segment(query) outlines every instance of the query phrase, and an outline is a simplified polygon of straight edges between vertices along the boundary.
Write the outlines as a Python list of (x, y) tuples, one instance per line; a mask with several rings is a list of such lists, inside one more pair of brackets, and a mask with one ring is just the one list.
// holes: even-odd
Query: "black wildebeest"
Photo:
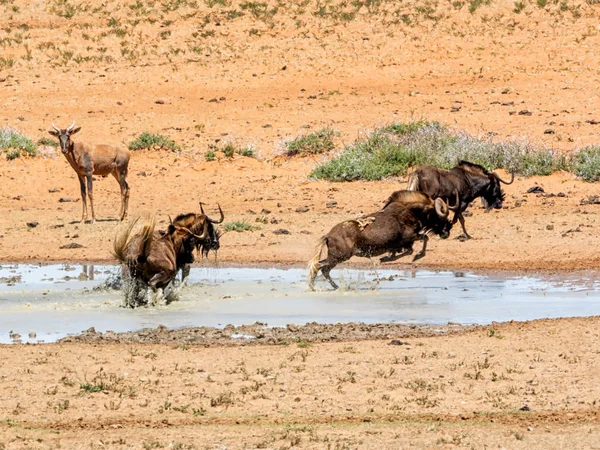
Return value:
[[(220, 247), (220, 237), (225, 233), (219, 232), (215, 225), (222, 223), (224, 219), (224, 214), (219, 204), (218, 206), (220, 217), (218, 220), (213, 219), (206, 215), (203, 209), (203, 203), (200, 202), (201, 213), (190, 213), (177, 215), (172, 225), (186, 228), (196, 235), (201, 234), (207, 235), (203, 240), (195, 239), (195, 248), (203, 256), (208, 257), (209, 252), (212, 250), (216, 252)], [(185, 284), (189, 275), (190, 269), (189, 265), (193, 260), (182, 265), (182, 283)]]
[[(319, 270), (335, 289), (339, 288), (330, 276), (330, 271), (338, 264), (349, 259), (353, 256), (372, 257), (391, 252), (393, 254), (402, 250), (411, 249), (413, 244), (416, 240), (426, 240), (426, 233), (433, 232), (443, 238), (447, 238), (452, 225), (448, 219), (449, 210), (446, 204), (442, 199), (432, 200), (425, 196), (427, 201), (419, 205), (417, 201), (406, 205), (399, 201), (390, 201), (383, 209), (371, 214), (352, 220), (348, 220), (334, 226), (331, 231), (320, 239), (315, 254), (308, 264), (308, 279), (309, 289), (313, 290), (316, 276)], [(327, 246), (327, 258), (321, 260), (321, 252)], [(425, 255), (424, 249), (419, 255), (415, 256), (415, 260)], [(398, 259), (393, 257), (387, 260)]]
[(48, 133), (58, 138), (62, 152), (71, 166), (77, 174), (79, 180), (82, 200), (82, 221), (87, 221), (86, 184), (87, 180), (87, 196), (89, 196), (93, 224), (95, 220), (95, 214), (93, 200), (93, 175), (105, 176), (112, 174), (119, 183), (121, 191), (121, 209), (119, 215), (120, 220), (124, 220), (127, 213), (129, 197), (129, 187), (126, 180), (130, 157), (130, 153), (128, 149), (102, 144), (90, 144), (72, 141), (71, 136), (80, 131), (81, 127), (74, 128), (75, 122), (66, 129), (60, 129), (53, 124), (54, 131)]
[(471, 238), (466, 230), (464, 218), (462, 214), (476, 197), (482, 197), (487, 213), (493, 208), (501, 209), (505, 196), (499, 183), (510, 184), (514, 181), (514, 173), (509, 181), (504, 180), (494, 172), (490, 172), (480, 165), (461, 160), (457, 166), (449, 170), (440, 169), (432, 166), (420, 166), (409, 176), (407, 190), (423, 192), (434, 199), (439, 198), (451, 204), (456, 194), (460, 200), (454, 206), (453, 225), (458, 219), (461, 224), (464, 238)]
[(155, 220), (154, 217), (144, 220), (139, 231), (132, 235), (133, 230), (138, 220), (133, 221), (124, 231), (116, 235), (113, 245), (113, 252), (116, 258), (128, 267), (130, 278), (141, 281), (151, 288), (153, 295), (150, 303), (157, 303), (163, 298), (163, 290), (175, 277), (178, 270), (185, 264), (193, 261), (193, 250), (195, 246), (195, 240), (202, 240), (206, 238), (205, 232), (201, 235), (196, 235), (186, 228), (170, 224), (166, 232), (155, 231)]

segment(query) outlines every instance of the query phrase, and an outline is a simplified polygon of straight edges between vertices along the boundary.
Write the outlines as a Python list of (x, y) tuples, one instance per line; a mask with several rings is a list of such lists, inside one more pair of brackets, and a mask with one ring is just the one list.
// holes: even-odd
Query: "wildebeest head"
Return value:
[(440, 236), (440, 238), (445, 239), (449, 237), (452, 226), (452, 222), (448, 219), (449, 211), (452, 209), (440, 198), (434, 199), (434, 208), (428, 215), (427, 226), (428, 230)]
[(479, 186), (483, 188), (481, 197), (487, 213), (492, 209), (501, 209), (505, 196), (505, 195), (499, 183), (510, 184), (514, 181), (514, 174), (511, 174), (511, 178), (508, 182), (494, 172), (490, 172), (481, 165), (476, 164), (465, 161), (460, 161), (458, 167), (481, 179), (473, 182), (482, 184)]
[(219, 240), (223, 233), (219, 231), (215, 225), (222, 223), (224, 219), (224, 215), (220, 205), (218, 205), (220, 216), (219, 220), (212, 219), (204, 213), (203, 207), (200, 201), (200, 206), (202, 214), (205, 218), (206, 222), (207, 237), (202, 244), (197, 247), (199, 250), (201, 247), (202, 254), (207, 257), (210, 250), (214, 250), (215, 252), (220, 249), (220, 244)]
[(489, 183), (482, 196), (483, 203), (487, 213), (492, 209), (501, 209), (503, 202), (505, 199), (505, 194), (499, 183), (510, 184), (514, 181), (514, 174), (511, 174), (511, 180), (507, 181), (498, 176), (494, 171), (489, 174)]
[(74, 128), (76, 122), (74, 122), (66, 129), (60, 129), (52, 123), (52, 125), (55, 131), (48, 131), (53, 136), (58, 137), (62, 153), (67, 153), (70, 145), (70, 139), (71, 135), (75, 134), (80, 131), (81, 127)]
[(222, 223), (224, 219), (224, 214), (219, 204), (218, 206), (221, 217), (217, 220), (213, 219), (205, 214), (201, 203), (200, 202), (201, 214), (194, 213), (182, 214), (178, 215), (173, 223), (177, 225), (186, 227), (192, 232), (196, 234), (203, 234), (206, 236), (201, 240), (196, 238), (193, 242), (194, 248), (204, 256), (208, 256), (208, 253), (212, 250), (216, 251), (220, 249), (220, 244), (219, 240), (223, 233), (219, 231), (216, 225)]

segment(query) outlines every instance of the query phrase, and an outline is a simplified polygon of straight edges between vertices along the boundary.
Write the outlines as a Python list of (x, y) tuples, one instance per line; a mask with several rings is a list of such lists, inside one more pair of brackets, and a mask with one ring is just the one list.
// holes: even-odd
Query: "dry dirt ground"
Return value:
[(390, 328), (376, 340), (356, 340), (351, 327), (339, 328), (337, 336), (342, 342), (311, 342), (311, 327), (287, 330), (288, 341), (276, 345), (204, 347), (202, 335), (182, 343), (183, 333), (176, 340), (167, 330), (158, 330), (142, 344), (128, 339), (111, 343), (90, 339), (85, 343), (0, 346), (0, 444), (7, 448), (176, 448), (220, 449), (225, 448), (312, 448), (316, 449), (397, 448), (597, 448), (600, 437), (597, 366), (600, 362), (599, 317), (498, 324), (486, 327), (440, 329), (435, 337), (430, 329)]
[[(567, 153), (598, 140), (600, 65), (600, 5), (594, 0), (499, 2), (460, 1), (274, 2), (159, 0), (52, 0), (46, 1), (0, 0), (0, 126), (11, 126), (36, 139), (46, 135), (52, 121), (63, 127), (75, 120), (82, 128), (79, 139), (125, 145), (144, 130), (168, 135), (184, 148), (181, 153), (158, 151), (134, 152), (130, 166), (130, 216), (156, 212), (165, 223), (168, 215), (197, 210), (200, 199), (214, 211), (220, 202), (229, 221), (244, 220), (261, 228), (253, 232), (229, 233), (222, 238), (221, 261), (240, 263), (277, 262), (300, 264), (308, 260), (318, 237), (336, 223), (377, 209), (391, 192), (404, 186), (404, 179), (337, 184), (307, 180), (311, 168), (333, 155), (288, 159), (280, 156), (284, 140), (328, 125), (339, 132), (336, 151), (373, 128), (395, 121), (432, 120), (477, 135), (493, 135), (495, 139), (522, 139)], [(449, 337), (414, 337), (407, 346), (389, 346), (386, 341), (210, 349), (159, 344), (66, 344), (1, 347), (0, 447), (187, 448), (382, 448), (456, 446), (523, 448), (593, 448), (598, 442), (597, 318), (502, 325), (493, 333), (479, 330)], [(467, 242), (432, 240), (429, 254), (416, 266), (551, 271), (600, 268), (595, 242), (599, 205), (581, 205), (581, 200), (598, 193), (597, 187), (563, 172), (549, 177), (520, 178), (507, 188), (506, 208), (486, 214), (475, 204), (466, 225), (475, 239)], [(112, 220), (80, 225), (81, 205), (76, 177), (61, 154), (45, 147), (43, 157), (0, 162), (0, 261), (109, 261), (112, 239), (120, 224)], [(115, 218), (119, 200), (116, 181), (110, 178), (95, 181), (96, 209), (101, 218)], [(259, 156), (205, 159), (209, 144), (254, 145)], [(524, 193), (536, 183), (557, 196)], [(95, 393), (81, 389), (86, 382), (103, 388)], [(74, 242), (82, 248), (59, 248)], [(517, 411), (527, 404), (533, 411)]]

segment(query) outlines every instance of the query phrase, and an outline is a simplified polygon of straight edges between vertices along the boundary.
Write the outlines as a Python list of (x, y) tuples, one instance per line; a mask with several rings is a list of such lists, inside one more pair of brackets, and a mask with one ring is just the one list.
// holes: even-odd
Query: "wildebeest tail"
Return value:
[(139, 219), (139, 217), (133, 220), (122, 230), (116, 234), (113, 243), (113, 249), (112, 253), (120, 262), (124, 263), (127, 244), (132, 231)]
[(146, 218), (138, 235), (140, 236), (141, 243), (140, 244), (140, 253), (137, 258), (138, 262), (142, 263), (146, 261), (149, 254), (153, 238), (154, 231), (155, 225), (155, 218), (154, 216)]
[(415, 171), (409, 176), (406, 190), (413, 191), (418, 191), (419, 179), (418, 171)]
[(319, 270), (319, 262), (321, 259), (321, 255), (323, 248), (327, 243), (327, 236), (320, 237), (320, 239), (315, 250), (315, 254), (308, 263), (307, 267), (308, 273), (309, 289), (314, 289), (314, 281)]
[[(126, 256), (127, 246), (131, 239), (133, 230), (140, 218), (138, 217), (129, 223), (126, 228), (116, 235), (113, 242), (113, 254), (120, 262), (125, 263), (126, 261)], [(145, 260), (149, 254), (155, 226), (155, 217), (150, 217), (145, 219), (139, 231), (134, 236), (140, 239), (140, 246), (138, 259)]]

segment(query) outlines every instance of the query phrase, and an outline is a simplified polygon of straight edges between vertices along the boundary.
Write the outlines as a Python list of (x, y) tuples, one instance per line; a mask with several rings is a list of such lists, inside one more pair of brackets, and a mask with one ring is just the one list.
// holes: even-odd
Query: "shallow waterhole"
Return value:
[(496, 321), (599, 315), (600, 311), (600, 284), (593, 275), (569, 274), (559, 277), (487, 275), (456, 271), (335, 269), (332, 274), (342, 289), (333, 292), (328, 283), (319, 276), (316, 292), (306, 292), (306, 271), (301, 268), (192, 268), (189, 286), (181, 291), (180, 300), (168, 306), (132, 309), (122, 308), (122, 293), (116, 290), (96, 289), (109, 278), (120, 274), (119, 266), (59, 264), (51, 265), (0, 264), (0, 343), (25, 342), (53, 342), (69, 334), (77, 334), (93, 326), (98, 331), (131, 331), (163, 325), (169, 328), (250, 324), (259, 321), (271, 326), (300, 325), (310, 322), (328, 323), (349, 322), (417, 324), (486, 324)]

